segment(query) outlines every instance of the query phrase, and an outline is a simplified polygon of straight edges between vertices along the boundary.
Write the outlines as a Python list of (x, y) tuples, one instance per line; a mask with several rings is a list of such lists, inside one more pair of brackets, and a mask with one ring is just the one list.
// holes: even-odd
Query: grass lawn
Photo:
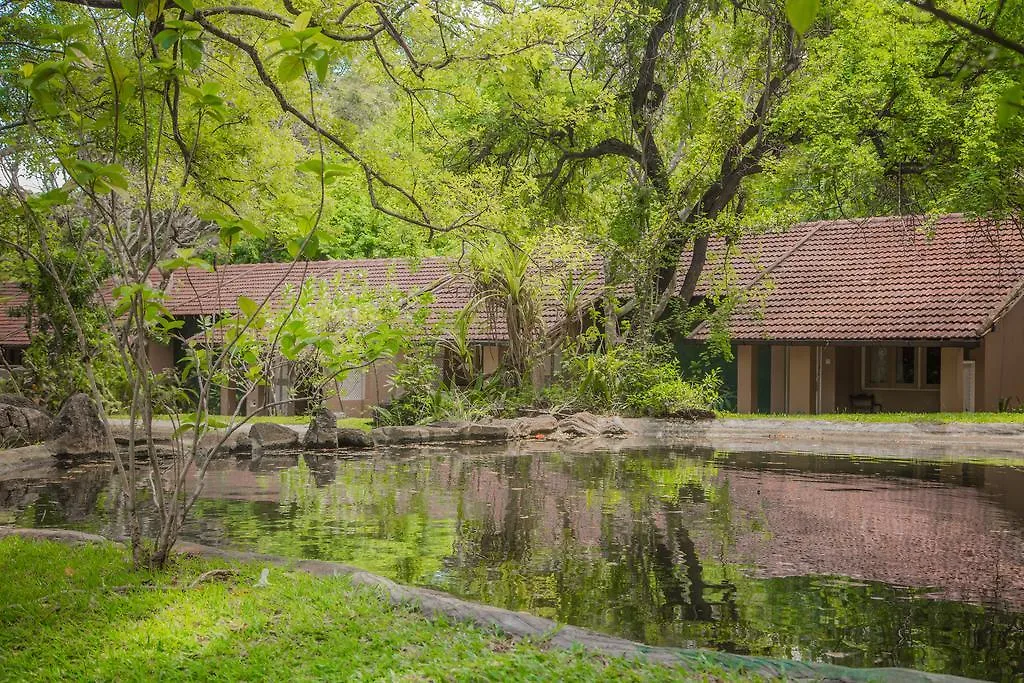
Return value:
[[(118, 546), (71, 546), (12, 537), (0, 541), (0, 607), (0, 680), (363, 680), (680, 680), (683, 670), (604, 657), (578, 650), (555, 650), (513, 641), (499, 633), (425, 617), (411, 609), (392, 606), (369, 588), (353, 587), (346, 578), (319, 578), (272, 567), (267, 587), (254, 587), (262, 567), (182, 558), (164, 572), (133, 572), (124, 551)], [(193, 585), (200, 573), (215, 567), (231, 568), (236, 574)], [(738, 675), (710, 665), (698, 680), (741, 680)]]
[(780, 419), (797, 421), (802, 420), (872, 423), (913, 423), (917, 422), (930, 423), (1024, 423), (1024, 412), (922, 413), (883, 412), (881, 413), (841, 413), (817, 415), (782, 414), (759, 414), (719, 413), (720, 417), (742, 419)]

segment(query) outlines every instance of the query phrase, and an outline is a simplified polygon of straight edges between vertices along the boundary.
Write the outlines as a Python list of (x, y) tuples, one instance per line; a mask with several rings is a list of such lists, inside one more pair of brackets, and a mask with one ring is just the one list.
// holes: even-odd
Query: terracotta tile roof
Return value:
[(28, 300), (28, 293), (23, 290), (17, 282), (0, 282), (0, 346), (17, 347), (24, 347), (29, 345), (30, 341), (24, 318), (10, 314), (11, 309), (25, 304)]
[[(967, 341), (979, 339), (1024, 291), (1024, 236), (1016, 225), (948, 214), (931, 222), (921, 217), (894, 217), (808, 223), (796, 226), (786, 238), (779, 238), (780, 245), (764, 250), (782, 254), (759, 276), (746, 275), (748, 281), (740, 281), (752, 292), (751, 301), (738, 307), (729, 324), (734, 341), (904, 341), (925, 340)], [(691, 338), (706, 338), (706, 328), (698, 328)], [(768, 285), (763, 298), (755, 294), (761, 283)]]
[[(433, 298), (428, 320), (434, 322), (456, 314), (474, 299), (473, 285), (456, 261), (442, 257), (422, 258), (360, 259), (311, 262), (305, 264), (269, 263), (228, 265), (211, 272), (195, 269), (184, 269), (173, 273), (167, 289), (166, 307), (176, 317), (210, 315), (222, 312), (237, 312), (237, 299), (243, 295), (260, 302), (266, 299), (271, 302), (279, 301), (287, 286), (296, 287), (305, 279), (351, 278), (372, 287), (391, 287), (408, 294), (429, 290)], [(501, 316), (489, 315), (481, 307), (471, 327), (471, 338), (475, 341), (507, 341), (507, 332)], [(543, 317), (548, 330), (561, 321), (560, 309), (553, 300), (543, 307)], [(592, 301), (600, 294), (600, 283), (594, 278), (586, 288), (582, 299)]]
[[(240, 264), (221, 266), (212, 272), (192, 268), (175, 271), (167, 284), (165, 305), (175, 317), (200, 316), (237, 312), (239, 297), (244, 295), (258, 302), (268, 299), (272, 306), (280, 301), (287, 287), (295, 288), (306, 279), (352, 278), (374, 288), (392, 287), (404, 293), (412, 294), (429, 290), (433, 296), (428, 321), (435, 322), (455, 315), (474, 299), (473, 284), (464, 274), (465, 269), (452, 259), (439, 257), (416, 259), (398, 258), (319, 261), (291, 265), (287, 263)], [(8, 314), (9, 306), (22, 304), (27, 296), (16, 283), (0, 283), (0, 309), (0, 344), (8, 346), (26, 346), (29, 342), (23, 320)], [(469, 332), (474, 341), (507, 342), (507, 332), (501, 316), (490, 314), (481, 306)], [(542, 308), (544, 323), (551, 329), (563, 318), (559, 306), (553, 298)], [(596, 301), (601, 291), (601, 284), (597, 276), (587, 284), (581, 298), (585, 301)], [(113, 283), (107, 283), (100, 296), (106, 300)], [(155, 287), (160, 285), (160, 277), (155, 273), (149, 278)], [(594, 267), (594, 272), (600, 275), (600, 268)]]

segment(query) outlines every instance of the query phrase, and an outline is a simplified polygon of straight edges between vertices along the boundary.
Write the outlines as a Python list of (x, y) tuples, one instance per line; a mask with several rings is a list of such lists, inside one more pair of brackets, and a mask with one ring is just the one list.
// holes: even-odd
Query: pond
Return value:
[[(211, 468), (202, 497), (183, 535), (189, 540), (277, 554), (344, 561), (399, 580), (653, 644), (694, 647), (858, 666), (902, 666), (994, 680), (1018, 680), (1024, 670), (1024, 463), (965, 463), (779, 453), (729, 453), (683, 448), (573, 453), (571, 446), (512, 445), (507, 447), (409, 449), (355, 456), (304, 458), (296, 454), (267, 457), (258, 462), (220, 460)], [(0, 524), (78, 528), (113, 535), (121, 534), (118, 484), (107, 465), (85, 465), (42, 479), (0, 481)]]

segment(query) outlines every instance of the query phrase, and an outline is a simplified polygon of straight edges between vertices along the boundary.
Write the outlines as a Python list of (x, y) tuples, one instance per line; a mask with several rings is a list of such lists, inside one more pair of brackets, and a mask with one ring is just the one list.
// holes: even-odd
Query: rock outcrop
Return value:
[(30, 400), (18, 395), (10, 394), (0, 394), (0, 448), (10, 448), (34, 444), (44, 440), (49, 430), (52, 419), (47, 413)]
[(337, 418), (332, 411), (321, 407), (312, 417), (302, 442), (303, 449), (333, 449), (338, 447), (339, 441)]
[(548, 434), (556, 430), (559, 422), (550, 414), (533, 417), (525, 417), (506, 419), (491, 419), (479, 422), (457, 421), (447, 421), (424, 425), (383, 427), (372, 430), (372, 438), (377, 444), (384, 445), (471, 441), (506, 441)]
[(99, 409), (91, 397), (83, 393), (76, 393), (65, 401), (50, 427), (46, 447), (56, 456), (62, 458), (71, 458), (112, 455), (106, 428), (101, 418)]
[(374, 447), (374, 443), (373, 439), (369, 433), (360, 429), (350, 428), (339, 428), (337, 431), (337, 447), (342, 448), (365, 449)]
[(251, 426), (248, 433), (249, 444), (256, 444), (264, 450), (295, 448), (299, 441), (298, 433), (287, 426), (273, 423), (256, 423)]
[(582, 437), (613, 436), (620, 436), (630, 433), (618, 416), (600, 416), (587, 412), (580, 412), (567, 417), (559, 422), (556, 429), (551, 435), (551, 439), (560, 440)]

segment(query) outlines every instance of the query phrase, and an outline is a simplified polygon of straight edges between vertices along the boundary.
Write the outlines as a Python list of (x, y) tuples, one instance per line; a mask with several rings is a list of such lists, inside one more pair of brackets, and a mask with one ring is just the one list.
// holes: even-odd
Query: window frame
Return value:
[[(940, 389), (941, 383), (941, 373), (939, 383), (931, 384), (926, 382), (927, 358), (927, 349), (934, 348), (941, 350), (939, 346), (878, 346), (861, 346), (861, 388), (866, 391), (872, 390), (891, 391), (936, 391)], [(886, 379), (884, 383), (871, 383), (871, 355), (874, 349), (886, 349)], [(899, 364), (905, 348), (912, 348), (914, 361), (914, 383), (909, 383), (900, 382)]]

